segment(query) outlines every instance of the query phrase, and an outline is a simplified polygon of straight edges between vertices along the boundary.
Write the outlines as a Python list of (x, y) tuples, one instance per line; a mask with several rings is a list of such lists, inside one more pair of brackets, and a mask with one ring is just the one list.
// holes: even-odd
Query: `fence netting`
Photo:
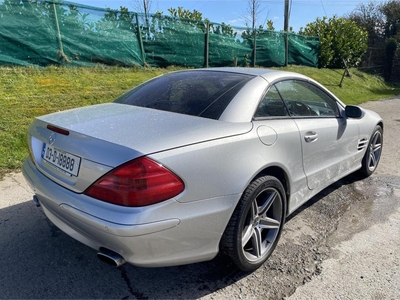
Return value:
[[(146, 15), (130, 11), (122, 6), (119, 10), (97, 8), (64, 1), (14, 0), (2, 0), (0, 4), (0, 64), (5, 65), (43, 66), (56, 64), (88, 66), (98, 64), (126, 66), (145, 66), (164, 67), (172, 65), (189, 67), (220, 66), (233, 66), (235, 63), (240, 66), (256, 65), (266, 67), (285, 65), (285, 45), (286, 33), (259, 29), (255, 30), (216, 23), (175, 18), (159, 14)], [(314, 67), (318, 66), (319, 41), (318, 37), (307, 37), (288, 33), (289, 52), (288, 59), (289, 64), (305, 65)]]

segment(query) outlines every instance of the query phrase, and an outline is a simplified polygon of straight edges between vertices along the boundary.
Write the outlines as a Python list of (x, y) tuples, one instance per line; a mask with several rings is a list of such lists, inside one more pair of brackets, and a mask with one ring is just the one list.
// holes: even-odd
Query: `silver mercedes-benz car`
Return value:
[(308, 77), (295, 73), (253, 68), (211, 68), (173, 72), (152, 79), (134, 88), (111, 103), (84, 107), (37, 117), (28, 130), (29, 157), (23, 165), (23, 174), (35, 193), (34, 201), (54, 224), (73, 238), (97, 250), (99, 258), (118, 267), (125, 262), (144, 267), (168, 266), (198, 262), (213, 259), (219, 252), (229, 256), (240, 270), (251, 271), (261, 266), (273, 251), (279, 240), (286, 218), (306, 201), (332, 183), (357, 170), (365, 176), (371, 175), (377, 167), (381, 155), (383, 138), (383, 122), (378, 114), (355, 106), (346, 106), (324, 87)]

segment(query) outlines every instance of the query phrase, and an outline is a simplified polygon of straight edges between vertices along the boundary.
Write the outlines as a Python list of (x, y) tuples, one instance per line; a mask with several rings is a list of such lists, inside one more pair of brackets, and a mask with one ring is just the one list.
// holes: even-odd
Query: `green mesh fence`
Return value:
[(256, 60), (257, 64), (264, 65), (269, 64), (272, 66), (283, 66), (285, 63), (285, 34), (283, 33), (271, 31), (261, 31), (258, 35), (256, 42), (256, 50), (257, 48), (256, 56)]
[(250, 65), (251, 61), (251, 56), (253, 51), (250, 44), (248, 43), (247, 39), (242, 37), (244, 29), (230, 27), (229, 25), (221, 24), (211, 24), (209, 28), (210, 29), (209, 40), (209, 65), (213, 67), (228, 66), (233, 66), (235, 57), (237, 58), (237, 65), (244, 66)]
[[(89, 65), (100, 64), (125, 66), (146, 65), (164, 67), (171, 65), (193, 67), (216, 66), (242, 66), (257, 65), (267, 67), (285, 65), (285, 33), (263, 30), (253, 31), (245, 28), (233, 27), (229, 25), (174, 18), (157, 14), (146, 16), (123, 9), (119, 10), (103, 9), (76, 4), (72, 2), (19, 0), (3, 0), (0, 4), (0, 65), (37, 65), (42, 66), (58, 64), (67, 65)], [(319, 42), (318, 38), (288, 34), (289, 48), (288, 63), (317, 67), (318, 63)]]
[(293, 64), (311, 66), (318, 66), (319, 42), (319, 38), (315, 37), (303, 36), (297, 35), (291, 34), (293, 35), (289, 35), (289, 47), (288, 63)]
[(164, 67), (170, 65), (178, 65), (185, 66), (202, 67), (204, 63), (205, 28), (203, 23), (187, 20), (183, 20), (162, 16), (158, 16), (152, 15), (148, 28), (143, 24), (141, 32), (143, 37), (143, 44), (146, 55), (146, 63), (152, 66), (160, 66)]

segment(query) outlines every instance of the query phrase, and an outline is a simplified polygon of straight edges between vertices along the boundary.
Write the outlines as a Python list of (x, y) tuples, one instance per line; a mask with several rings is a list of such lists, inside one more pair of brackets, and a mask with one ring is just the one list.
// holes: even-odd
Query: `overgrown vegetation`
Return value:
[(357, 26), (355, 22), (334, 16), (331, 18), (323, 17), (322, 19), (317, 18), (315, 22), (307, 24), (305, 28), (300, 30), (300, 35), (313, 36), (318, 36), (320, 39), (319, 66), (323, 68), (327, 67), (332, 68), (353, 67), (358, 65), (367, 48), (368, 35), (367, 31)]
[[(178, 68), (160, 69), (150, 68), (146, 69), (140, 68), (107, 68), (103, 67), (85, 68), (48, 67), (43, 69), (18, 67), (0, 68), (0, 104), (1, 110), (0, 129), (0, 177), (9, 171), (18, 170), (27, 155), (26, 146), (26, 132), (29, 125), (36, 116), (81, 106), (109, 102), (132, 87), (148, 79)], [(357, 104), (366, 101), (389, 97), (400, 93), (400, 89), (396, 89), (387, 85), (379, 78), (371, 76), (356, 70), (352, 70), (352, 78), (346, 78), (342, 88), (338, 87), (343, 70), (333, 70), (302, 67), (290, 67), (281, 69), (302, 73), (315, 79), (323, 84), (332, 91), (347, 104)]]
[[(400, 0), (390, 0), (388, 1), (371, 1), (368, 3), (360, 3), (357, 7), (347, 18), (368, 32), (368, 43), (369, 51), (365, 56), (363, 62), (369, 66), (375, 66), (381, 74), (384, 74), (386, 81), (398, 80), (400, 76), (398, 69), (400, 53), (399, 51), (400, 33), (399, 29), (400, 11)], [(391, 72), (394, 70), (398, 72)]]

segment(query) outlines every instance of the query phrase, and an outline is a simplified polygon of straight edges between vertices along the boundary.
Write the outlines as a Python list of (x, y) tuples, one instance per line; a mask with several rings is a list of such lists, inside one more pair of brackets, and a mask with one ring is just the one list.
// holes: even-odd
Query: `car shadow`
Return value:
[(207, 295), (234, 283), (247, 275), (237, 270), (231, 262), (220, 256), (209, 262), (173, 267), (159, 268), (141, 268), (126, 264), (118, 268), (110, 266), (97, 259), (96, 251), (74, 240), (60, 230), (47, 219), (41, 209), (36, 208), (32, 200), (6, 208), (0, 210), (0, 247), (1, 251), (0, 268), (0, 284), (1, 298), (7, 299), (14, 298), (24, 298), (85, 299), (101, 298), (118, 299), (198, 298)]
[[(96, 256), (96, 251), (74, 240), (61, 231), (48, 220), (41, 209), (36, 208), (33, 201), (26, 202), (0, 209), (0, 247), (1, 251), (0, 268), (0, 289), (2, 298), (36, 298), (79, 299), (105, 298), (120, 299), (199, 298), (213, 293), (239, 281), (250, 274), (237, 270), (231, 262), (222, 256), (218, 256), (211, 261), (174, 267), (158, 268), (141, 268), (126, 264), (118, 268), (110, 266), (98, 260)], [(326, 196), (342, 186), (363, 179), (356, 175), (351, 175), (330, 186), (302, 206), (288, 218), (287, 222), (291, 222), (298, 214), (312, 206)]]

